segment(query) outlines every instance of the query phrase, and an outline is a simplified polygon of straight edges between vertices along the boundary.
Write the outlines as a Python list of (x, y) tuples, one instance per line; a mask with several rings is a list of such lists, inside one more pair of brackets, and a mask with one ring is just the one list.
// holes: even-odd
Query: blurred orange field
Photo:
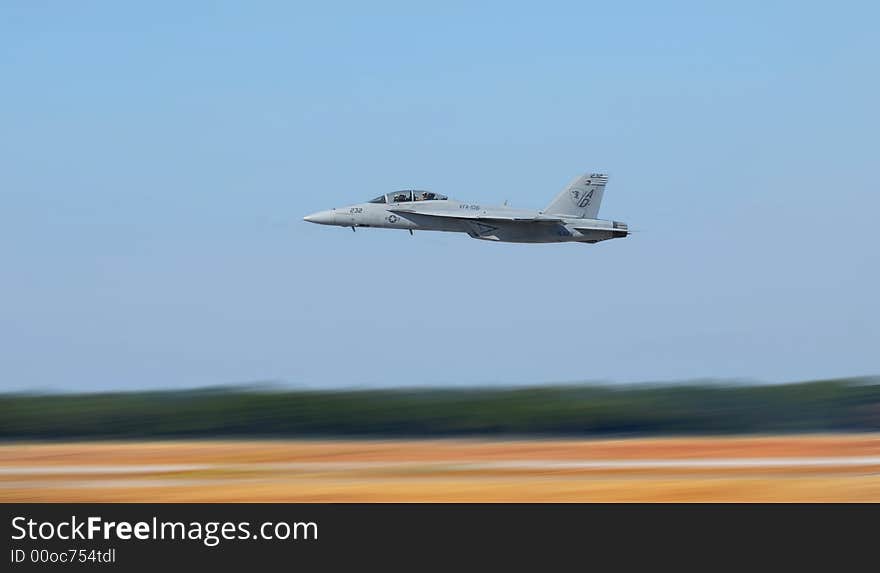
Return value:
[(573, 440), (319, 440), (21, 443), (0, 445), (0, 501), (271, 502), (431, 502), (700, 501), (867, 501), (880, 502), (880, 434), (840, 435)]

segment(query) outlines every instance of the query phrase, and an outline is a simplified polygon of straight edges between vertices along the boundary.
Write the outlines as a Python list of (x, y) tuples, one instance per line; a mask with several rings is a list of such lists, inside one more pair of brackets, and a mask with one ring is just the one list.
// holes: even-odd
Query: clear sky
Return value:
[[(631, 3), (311, 2), (21, 2), (3, 2), (0, 12), (0, 390), (84, 390), (190, 386), (272, 380), (308, 386), (675, 380), (705, 377), (775, 381), (880, 373), (880, 239), (877, 228), (880, 113), (880, 12), (875, 3)], [(453, 234), (344, 229), (305, 224), (303, 215), (408, 187), (426, 188), (464, 200), (540, 209), (577, 174), (596, 169), (611, 174), (599, 216), (625, 221), (640, 234), (592, 246), (495, 244)]]

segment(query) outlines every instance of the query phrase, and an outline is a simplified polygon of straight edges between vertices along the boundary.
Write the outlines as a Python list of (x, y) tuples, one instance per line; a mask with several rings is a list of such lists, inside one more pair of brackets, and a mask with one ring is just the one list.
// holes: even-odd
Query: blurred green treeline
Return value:
[(220, 437), (318, 437), (567, 436), (646, 435), (880, 431), (880, 378), (858, 378), (771, 385), (699, 383), (636, 385), (568, 385), (535, 387), (355, 390), (336, 391), (270, 390), (255, 388), (223, 388), (202, 390), (40, 395), (0, 394), (0, 440)]

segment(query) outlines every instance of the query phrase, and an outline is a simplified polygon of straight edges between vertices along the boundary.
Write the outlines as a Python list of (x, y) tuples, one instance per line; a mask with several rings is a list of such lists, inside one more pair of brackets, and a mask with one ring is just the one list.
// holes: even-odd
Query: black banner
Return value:
[(92, 568), (121, 571), (194, 568), (212, 570), (319, 568), (396, 566), (411, 570), (440, 565), (458, 568), (472, 563), (475, 558), (488, 559), (497, 566), (506, 564), (560, 567), (566, 564), (653, 565), (689, 560), (740, 561), (746, 565), (760, 556), (815, 563), (821, 559), (848, 561), (863, 553), (867, 556), (874, 546), (880, 505), (747, 505), (472, 504), (8, 504), (2, 505), (4, 571), (49, 570)]

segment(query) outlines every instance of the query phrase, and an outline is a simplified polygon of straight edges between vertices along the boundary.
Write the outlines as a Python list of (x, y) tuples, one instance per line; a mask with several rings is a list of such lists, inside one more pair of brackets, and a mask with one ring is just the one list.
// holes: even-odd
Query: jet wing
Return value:
[(490, 215), (482, 215), (476, 212), (470, 212), (463, 210), (460, 212), (454, 212), (434, 210), (420, 210), (404, 208), (396, 208), (388, 210), (395, 213), (419, 215), (433, 217), (472, 220), (503, 221), (512, 222), (537, 222), (560, 223), (564, 220), (554, 217), (546, 217), (542, 216), (534, 217), (521, 217)]

